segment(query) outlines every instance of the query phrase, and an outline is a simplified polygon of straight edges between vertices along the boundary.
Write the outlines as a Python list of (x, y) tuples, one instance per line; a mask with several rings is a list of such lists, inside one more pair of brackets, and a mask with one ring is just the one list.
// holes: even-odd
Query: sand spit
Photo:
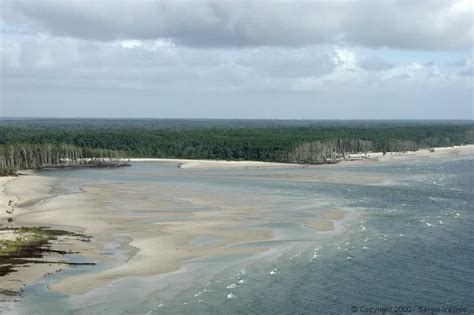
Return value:
[[(369, 152), (365, 154), (351, 154), (346, 156), (346, 159), (335, 161), (347, 163), (351, 162), (370, 161), (390, 162), (405, 161), (409, 161), (420, 158), (446, 158), (456, 156), (474, 156), (474, 144), (469, 145), (448, 147), (442, 147), (431, 149), (422, 149), (417, 151), (397, 152), (387, 152), (384, 154), (381, 152)], [(238, 161), (216, 160), (201, 160), (179, 159), (153, 158), (130, 158), (129, 162), (160, 162), (177, 163), (180, 168), (185, 169), (198, 169), (231, 168), (287, 168), (316, 167), (319, 165), (314, 165), (290, 163), (267, 162), (255, 161)]]
[(197, 168), (201, 169), (212, 168), (261, 168), (265, 167), (268, 168), (285, 167), (292, 168), (306, 166), (302, 164), (281, 163), (275, 162), (249, 161), (238, 161), (216, 160), (203, 160), (181, 159), (152, 158), (132, 158), (128, 160), (131, 162), (160, 162), (177, 163), (179, 168), (186, 169), (193, 169)]

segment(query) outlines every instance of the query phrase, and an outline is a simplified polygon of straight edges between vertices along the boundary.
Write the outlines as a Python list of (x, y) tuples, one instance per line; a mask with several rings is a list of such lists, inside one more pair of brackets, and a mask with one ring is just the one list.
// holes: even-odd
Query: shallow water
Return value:
[[(131, 212), (146, 215), (160, 211), (172, 211), (179, 220), (185, 213), (210, 210), (214, 205), (206, 204), (205, 199), (214, 196), (224, 208), (251, 207), (241, 220), (252, 229), (264, 228), (273, 231), (273, 240), (231, 244), (237, 247), (251, 246), (270, 249), (255, 255), (232, 255), (214, 256), (193, 260), (174, 273), (149, 277), (132, 277), (120, 280), (82, 296), (66, 296), (48, 291), (46, 285), (71, 273), (88, 272), (83, 268), (54, 275), (27, 289), (21, 300), (14, 305), (12, 312), (23, 314), (46, 314), (70, 312), (81, 314), (99, 313), (114, 314), (243, 314), (350, 314), (354, 306), (358, 313), (366, 307), (406, 306), (407, 313), (419, 313), (419, 307), (435, 308), (449, 306), (466, 308), (466, 313), (474, 313), (474, 210), (472, 205), (474, 185), (474, 159), (470, 158), (430, 159), (392, 164), (333, 165), (306, 168), (209, 170), (199, 169), (178, 169), (175, 164), (152, 163), (136, 163), (132, 167), (112, 170), (96, 169), (44, 172), (45, 176), (64, 177), (63, 191), (75, 192), (78, 186), (98, 183), (116, 185), (131, 184), (143, 188), (139, 197), (146, 200), (141, 207), (132, 207), (129, 199), (111, 201), (106, 205), (118, 213)], [(323, 233), (310, 229), (303, 224), (305, 219), (317, 217), (326, 209), (342, 209), (348, 212), (346, 219), (336, 224), (336, 230)], [(202, 247), (220, 241), (216, 236), (206, 235), (191, 241), (192, 246)], [(162, 199), (169, 193), (166, 209), (153, 207), (156, 197)], [(192, 197), (174, 196), (176, 191), (189, 191)], [(201, 198), (199, 206), (185, 198)], [(150, 225), (159, 222), (159, 215), (155, 215)]]

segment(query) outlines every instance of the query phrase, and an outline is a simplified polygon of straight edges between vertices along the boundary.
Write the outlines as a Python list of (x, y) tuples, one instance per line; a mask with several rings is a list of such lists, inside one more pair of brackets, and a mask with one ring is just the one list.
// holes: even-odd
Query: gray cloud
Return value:
[(396, 65), (389, 63), (382, 59), (378, 57), (370, 57), (368, 58), (363, 59), (359, 62), (359, 66), (364, 69), (370, 71), (377, 71), (386, 70), (395, 67)]
[(119, 0), (49, 1), (3, 0), (0, 27), (0, 115), (47, 116), (100, 116), (145, 117), (308, 118), (463, 118), (472, 114), (472, 40), (472, 10), (469, 1), (318, 1), (312, 2), (266, 1), (127, 1)]
[(253, 69), (259, 73), (271, 77), (318, 77), (330, 73), (334, 69), (335, 65), (332, 59), (334, 54), (331, 49), (322, 47), (311, 47), (304, 49), (277, 49), (267, 48), (248, 50), (242, 52), (238, 57), (236, 61), (237, 64), (243, 66)]
[(395, 0), (377, 1), (281, 1), (232, 1), (218, 0), (174, 1), (89, 0), (85, 1), (67, 1), (47, 0), (43, 1), (5, 0), (2, 18), (9, 23), (59, 36), (66, 36), (103, 41), (111, 41), (119, 39), (168, 39), (177, 44), (195, 47), (239, 47), (274, 46), (297, 47), (325, 43), (330, 44), (343, 43), (374, 47), (387, 47), (407, 49), (438, 50), (465, 49), (472, 46), (474, 34), (472, 4), (467, 0), (452, 1), (448, 0), (420, 1)]
[(471, 67), (467, 67), (458, 72), (458, 75), (462, 77), (474, 77), (474, 66), (469, 66)]

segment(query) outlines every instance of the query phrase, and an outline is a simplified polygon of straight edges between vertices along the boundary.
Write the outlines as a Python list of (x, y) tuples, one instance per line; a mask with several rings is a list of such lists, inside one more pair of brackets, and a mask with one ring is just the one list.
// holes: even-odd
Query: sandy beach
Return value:
[(126, 160), (135, 163), (138, 162), (157, 162), (178, 164), (178, 167), (183, 169), (194, 168), (206, 169), (207, 168), (264, 168), (285, 167), (292, 168), (296, 167), (300, 167), (303, 165), (299, 164), (282, 163), (274, 162), (248, 161), (238, 161), (216, 160), (201, 160), (179, 159), (153, 158), (133, 158)]
[[(387, 152), (384, 154), (381, 152), (369, 152), (365, 154), (348, 154), (345, 159), (336, 160), (342, 162), (347, 163), (351, 162), (370, 161), (390, 162), (397, 161), (409, 161), (414, 159), (427, 158), (445, 158), (455, 156), (465, 156), (474, 155), (474, 145), (467, 145), (463, 146), (443, 147), (431, 149), (421, 149), (416, 151), (400, 152)], [(134, 162), (154, 162), (177, 163), (180, 168), (186, 169), (188, 168), (193, 169), (198, 168), (203, 169), (210, 168), (263, 168), (286, 167), (291, 168), (313, 166), (306, 164), (283, 163), (273, 162), (249, 161), (206, 160), (175, 159), (159, 158), (131, 158), (127, 161)]]
[[(247, 228), (253, 214), (253, 208), (235, 200), (230, 196), (175, 190), (156, 184), (148, 190), (142, 186), (133, 187), (120, 183), (103, 185), (99, 184), (81, 187), (82, 192), (62, 194), (57, 191), (62, 179), (44, 176), (34, 172), (21, 172), (25, 174), (17, 177), (0, 177), (0, 220), (6, 222), (5, 206), (9, 199), (19, 203), (15, 213), (15, 226), (47, 226), (83, 234), (92, 237), (91, 242), (53, 243), (53, 248), (61, 248), (78, 252), (89, 261), (98, 263), (109, 261), (112, 265), (107, 269), (65, 278), (49, 286), (51, 290), (69, 294), (81, 294), (124, 277), (154, 275), (175, 271), (192, 259), (220, 254), (246, 253), (251, 254), (266, 250), (261, 247), (236, 248), (228, 245), (238, 243), (272, 239), (272, 233), (264, 228)], [(474, 156), (474, 145), (460, 147), (436, 148), (434, 152), (423, 150), (401, 154), (397, 153), (370, 153), (366, 155), (352, 155), (347, 162), (357, 166), (357, 163), (410, 161), (414, 159), (435, 158), (447, 158), (455, 156)], [(130, 159), (132, 163), (145, 162), (155, 162), (174, 163), (185, 172), (190, 169), (235, 168), (300, 168), (309, 166), (282, 163), (157, 159)], [(51, 273), (66, 267), (44, 264), (25, 265), (2, 279), (0, 289), (17, 290)], [(300, 223), (318, 232), (329, 232), (334, 230), (334, 225), (345, 219), (346, 211), (338, 209), (328, 209), (318, 217), (306, 219)], [(116, 212), (110, 200), (129, 200), (142, 206), (161, 210), (138, 214), (124, 211)], [(204, 207), (212, 210), (206, 211), (193, 211), (180, 213), (179, 217), (171, 210), (176, 203), (189, 204), (195, 207)], [(215, 240), (202, 246), (193, 245), (192, 240), (202, 238), (212, 234)], [(112, 251), (120, 252), (119, 258), (109, 254), (111, 242), (116, 245)], [(258, 199), (247, 201), (255, 207), (260, 207)], [(148, 199), (151, 190), (160, 201)], [(45, 260), (58, 258), (51, 256), (44, 256)]]

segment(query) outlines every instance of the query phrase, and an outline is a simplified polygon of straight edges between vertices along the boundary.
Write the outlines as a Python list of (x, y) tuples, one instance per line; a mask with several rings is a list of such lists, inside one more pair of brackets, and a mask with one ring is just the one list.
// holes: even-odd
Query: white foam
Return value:
[(232, 289), (237, 287), (238, 286), (234, 283), (229, 285), (225, 288), (228, 289)]
[(365, 246), (361, 248), (363, 249), (364, 250), (370, 249), (369, 248)]
[(433, 225), (427, 222), (426, 221), (426, 224), (428, 227), (432, 227)]
[(439, 224), (442, 225), (444, 224), (442, 220), (439, 220)]
[(236, 299), (237, 298), (232, 292), (228, 294), (227, 297), (229, 299)]
[(319, 247), (317, 248), (315, 248), (313, 252), (313, 256), (311, 257), (310, 262), (311, 262), (315, 259), (321, 255), (319, 255), (317, 254), (320, 249)]
[(200, 290), (198, 293), (194, 294), (195, 299), (196, 298), (200, 296), (201, 294), (202, 296), (202, 292)]
[(364, 232), (367, 230), (365, 226), (361, 225), (361, 231)]
[(275, 269), (270, 272), (270, 275), (274, 275), (277, 274), (278, 270), (278, 268)]
[(245, 281), (243, 280), (239, 280), (238, 283), (241, 284), (245, 283)]

